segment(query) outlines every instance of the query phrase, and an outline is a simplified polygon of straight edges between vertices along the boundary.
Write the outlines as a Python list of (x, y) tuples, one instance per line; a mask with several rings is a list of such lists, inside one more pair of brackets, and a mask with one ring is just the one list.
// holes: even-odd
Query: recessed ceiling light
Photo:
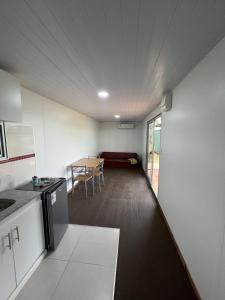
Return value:
[(107, 91), (103, 90), (102, 90), (98, 92), (98, 97), (102, 99), (105, 99), (109, 97), (109, 93)]
[(119, 119), (120, 117), (121, 116), (117, 114), (113, 116), (116, 118)]

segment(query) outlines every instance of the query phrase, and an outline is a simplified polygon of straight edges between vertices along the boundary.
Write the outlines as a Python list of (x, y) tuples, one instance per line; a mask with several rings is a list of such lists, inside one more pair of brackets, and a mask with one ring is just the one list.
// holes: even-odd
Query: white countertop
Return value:
[(16, 211), (31, 201), (35, 198), (40, 197), (38, 196), (42, 193), (38, 192), (29, 191), (13, 190), (7, 190), (0, 192), (0, 199), (11, 199), (16, 201), (16, 202), (4, 210), (0, 212), (0, 222), (4, 219), (9, 216)]

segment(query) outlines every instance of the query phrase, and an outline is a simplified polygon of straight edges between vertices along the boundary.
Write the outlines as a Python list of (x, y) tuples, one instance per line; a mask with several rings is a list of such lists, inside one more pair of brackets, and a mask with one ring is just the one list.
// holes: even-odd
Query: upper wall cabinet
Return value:
[(22, 115), (21, 94), (20, 85), (19, 81), (15, 77), (8, 73), (2, 70), (0, 70), (0, 120), (5, 121), (21, 122), (22, 120)]
[(31, 126), (17, 123), (13, 122), (5, 122), (5, 131), (7, 150), (8, 158), (12, 158), (14, 157), (26, 155), (35, 153), (34, 152), (34, 142), (33, 129)]

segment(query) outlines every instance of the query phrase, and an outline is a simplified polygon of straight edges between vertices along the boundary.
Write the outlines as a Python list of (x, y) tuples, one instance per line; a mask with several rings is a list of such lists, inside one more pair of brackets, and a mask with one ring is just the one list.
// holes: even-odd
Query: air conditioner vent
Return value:
[(135, 129), (136, 125), (134, 122), (120, 122), (118, 125), (118, 129)]

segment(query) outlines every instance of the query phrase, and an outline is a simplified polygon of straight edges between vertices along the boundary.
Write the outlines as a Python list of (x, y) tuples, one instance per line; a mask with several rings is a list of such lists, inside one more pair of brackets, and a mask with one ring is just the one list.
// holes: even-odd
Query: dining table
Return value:
[[(83, 158), (76, 161), (67, 166), (69, 169), (70, 167), (72, 178), (72, 187), (74, 184), (73, 169), (75, 168), (84, 167), (89, 170), (90, 174), (91, 172), (94, 179), (96, 169), (104, 162), (104, 158), (96, 158), (90, 157), (92, 158)], [(94, 180), (93, 182), (93, 195), (94, 193)]]
[(81, 159), (80, 159), (74, 162), (69, 165), (70, 168), (73, 169), (73, 167), (81, 167), (86, 166), (86, 168), (94, 169), (92, 170), (94, 171), (104, 160), (104, 158), (83, 158)]

